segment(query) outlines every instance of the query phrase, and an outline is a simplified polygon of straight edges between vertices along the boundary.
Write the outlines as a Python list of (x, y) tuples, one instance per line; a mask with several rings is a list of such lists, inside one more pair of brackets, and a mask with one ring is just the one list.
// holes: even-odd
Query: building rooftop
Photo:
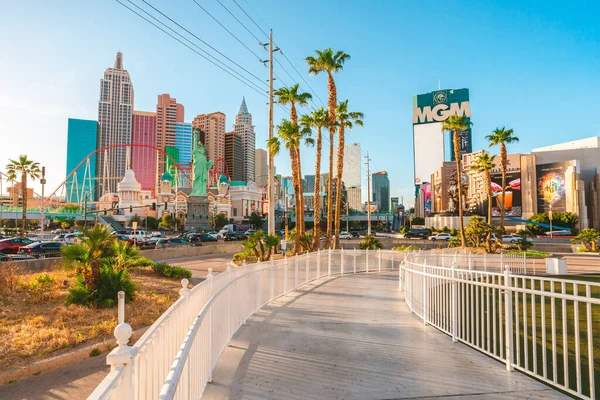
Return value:
[(533, 153), (538, 152), (542, 152), (562, 150), (572, 150), (588, 148), (600, 148), (600, 136), (591, 137), (562, 143), (538, 148), (532, 150)]

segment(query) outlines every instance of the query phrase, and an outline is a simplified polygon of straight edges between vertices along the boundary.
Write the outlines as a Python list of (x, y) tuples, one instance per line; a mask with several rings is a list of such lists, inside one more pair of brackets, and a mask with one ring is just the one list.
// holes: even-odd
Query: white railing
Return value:
[(468, 265), (454, 264), (442, 266), (432, 262), (432, 254), (415, 252), (407, 255), (400, 268), (400, 289), (404, 291), (406, 304), (426, 325), (430, 325), (451, 336), (453, 341), (460, 341), (506, 364), (506, 370), (517, 369), (576, 397), (594, 399), (600, 395), (595, 382), (600, 378), (600, 364), (594, 361), (600, 356), (600, 348), (593, 346), (600, 339), (594, 337), (594, 331), (600, 336), (600, 284), (588, 281), (516, 275), (507, 264), (502, 273), (468, 269)]
[(350, 274), (360, 272), (372, 272), (392, 269), (405, 257), (403, 252), (388, 250), (367, 251), (357, 250), (326, 250), (278, 260), (264, 262), (233, 268), (228, 264), (227, 271), (217, 275), (210, 273), (209, 278), (190, 290), (186, 279), (182, 280), (181, 296), (146, 332), (133, 346), (126, 345), (132, 333), (130, 326), (120, 322), (115, 331), (119, 346), (108, 355), (107, 362), (111, 367), (111, 371), (88, 399), (188, 399), (201, 397), (207, 383), (212, 381), (212, 372), (220, 355), (236, 332), (252, 314), (271, 301), (314, 280), (336, 274)]
[(532, 274), (533, 270), (532, 267), (527, 268), (527, 260), (525, 252), (521, 253), (506, 254), (502, 253), (496, 254), (475, 254), (462, 252), (458, 250), (454, 252), (434, 250), (419, 253), (429, 260), (429, 265), (435, 265), (445, 267), (449, 267), (454, 264), (468, 270), (477, 270), (489, 272), (502, 272), (505, 266), (509, 265), (512, 273), (525, 275)]

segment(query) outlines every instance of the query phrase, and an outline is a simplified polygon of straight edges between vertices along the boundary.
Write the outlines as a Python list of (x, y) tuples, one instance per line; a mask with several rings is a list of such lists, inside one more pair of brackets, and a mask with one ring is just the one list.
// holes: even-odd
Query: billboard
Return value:
[(547, 212), (551, 210), (558, 212), (566, 212), (566, 190), (565, 188), (567, 168), (574, 165), (574, 161), (559, 162), (546, 164), (541, 164), (536, 166), (537, 185), (537, 200), (538, 212)]
[(520, 154), (511, 154), (507, 156), (506, 182), (504, 199), (502, 195), (502, 176), (500, 166), (500, 157), (496, 157), (496, 168), (490, 172), (492, 192), (492, 216), (501, 216), (501, 210), (504, 209), (506, 216), (522, 216), (522, 202), (521, 179)]
[[(414, 96), (413, 101), (413, 135), (414, 157), (414, 181), (416, 185), (429, 180), (430, 175), (446, 160), (454, 160), (454, 154), (451, 146), (445, 151), (444, 137), (453, 134), (441, 132), (441, 123), (453, 115), (458, 115), (470, 118), (471, 114), (468, 89), (456, 89), (452, 90), (442, 90)], [(470, 153), (472, 148), (470, 128), (460, 134), (461, 154)]]
[(395, 212), (398, 207), (399, 203), (399, 198), (397, 197), (391, 197), (391, 211), (394, 212)]

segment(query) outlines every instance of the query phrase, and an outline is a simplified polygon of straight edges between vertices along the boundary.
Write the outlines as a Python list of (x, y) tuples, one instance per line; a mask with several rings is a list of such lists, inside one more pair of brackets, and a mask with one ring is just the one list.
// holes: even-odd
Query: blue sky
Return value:
[[(437, 89), (439, 78), (442, 88), (470, 88), (474, 143), (474, 150), (487, 146), (483, 137), (497, 126), (511, 127), (522, 141), (510, 148), (510, 152), (529, 152), (532, 148), (600, 134), (598, 111), (600, 104), (600, 25), (596, 20), (600, 7), (597, 2), (511, 1), (444, 1), (440, 2), (309, 0), (298, 2), (257, 0), (237, 0), (263, 29), (272, 28), (276, 42), (324, 102), (327, 96), (325, 76), (307, 77), (304, 58), (318, 48), (342, 49), (353, 57), (336, 77), (339, 100), (349, 98), (350, 109), (365, 112), (365, 127), (351, 131), (348, 140), (361, 142), (363, 153), (371, 154), (373, 171), (387, 170), (390, 176), (393, 196), (403, 196), (407, 204), (412, 194), (412, 96)], [(264, 98), (148, 24), (113, 0), (64, 0), (58, 1), (24, 0), (4, 4), (0, 46), (0, 171), (10, 158), (24, 152), (47, 167), (49, 185), (54, 188), (64, 178), (67, 123), (68, 117), (96, 119), (99, 82), (106, 67), (113, 65), (116, 51), (122, 51), (135, 88), (135, 109), (150, 111), (155, 108), (157, 94), (169, 93), (185, 106), (187, 122), (200, 113), (223, 111), (228, 115), (227, 125), (231, 127), (243, 95), (253, 116), (257, 134), (257, 147), (263, 147), (267, 136), (267, 108)], [(267, 79), (267, 69), (251, 54), (190, 0), (146, 0), (259, 77)], [(197, 0), (259, 56), (267, 57), (265, 50), (214, 0)], [(232, 0), (221, 0), (261, 41), (267, 38), (244, 16)], [(314, 150), (303, 150), (304, 173), (314, 170)], [(276, 158), (278, 173), (289, 173), (289, 159), (283, 156)], [(279, 58), (294, 80), (306, 86), (285, 59)], [(288, 86), (293, 80), (276, 64), (276, 73)], [(286, 116), (283, 110), (275, 109), (276, 122)], [(145, 7), (141, 0), (131, 0)]]

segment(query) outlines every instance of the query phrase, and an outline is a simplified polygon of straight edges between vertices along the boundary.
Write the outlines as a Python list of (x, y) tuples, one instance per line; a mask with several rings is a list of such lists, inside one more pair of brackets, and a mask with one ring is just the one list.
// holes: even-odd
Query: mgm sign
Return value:
[[(452, 115), (464, 116), (470, 118), (471, 114), (468, 89), (456, 89), (452, 90), (442, 90), (414, 96), (413, 103), (413, 132), (415, 185), (430, 181), (431, 174), (441, 167), (443, 162), (454, 160), (454, 154), (452, 146), (452, 133), (448, 132), (444, 133), (441, 129), (442, 123)], [(460, 133), (460, 153), (463, 154), (472, 152), (471, 133), (470, 128)]]

